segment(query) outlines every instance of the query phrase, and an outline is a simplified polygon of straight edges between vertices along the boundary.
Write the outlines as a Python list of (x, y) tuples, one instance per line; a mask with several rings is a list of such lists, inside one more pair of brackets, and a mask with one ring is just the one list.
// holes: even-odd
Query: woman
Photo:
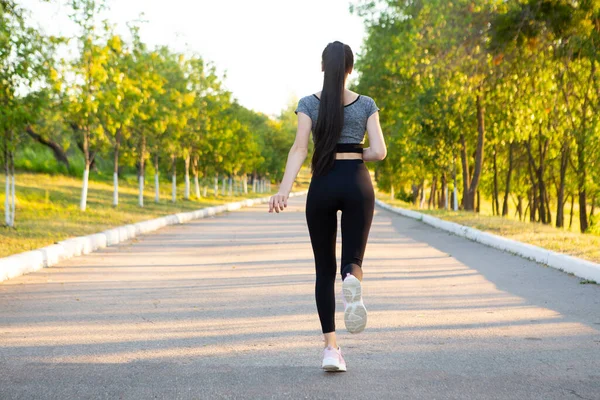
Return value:
[[(346, 364), (336, 341), (335, 328), (335, 298), (336, 258), (337, 210), (341, 211), (342, 248), (341, 267), (342, 289), (345, 306), (344, 321), (349, 333), (359, 333), (366, 327), (367, 313), (362, 298), (362, 263), (374, 210), (374, 193), (370, 175), (364, 162), (383, 160), (387, 152), (379, 121), (378, 108), (372, 98), (345, 89), (346, 78), (352, 72), (354, 60), (352, 51), (348, 45), (336, 41), (328, 44), (322, 54), (322, 68), (324, 78), (322, 91), (300, 98), (296, 112), (298, 119), (298, 126), (295, 141), (288, 155), (286, 169), (278, 193), (270, 198), (269, 211), (278, 213), (287, 207), (287, 200), (294, 181), (308, 153), (308, 140), (311, 130), (313, 134), (314, 151), (311, 164), (312, 176), (308, 191), (305, 211), (315, 262), (316, 274), (315, 297), (325, 343), (322, 366), (327, 371), (346, 371)], [(362, 148), (365, 130), (368, 134), (370, 147)]]

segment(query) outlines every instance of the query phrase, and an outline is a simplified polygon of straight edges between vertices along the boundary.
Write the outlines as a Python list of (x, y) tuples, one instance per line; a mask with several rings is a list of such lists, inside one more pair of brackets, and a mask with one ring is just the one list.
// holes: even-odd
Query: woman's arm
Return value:
[(298, 126), (295, 141), (290, 150), (288, 156), (284, 175), (278, 193), (272, 196), (269, 202), (269, 210), (270, 214), (274, 210), (278, 213), (287, 207), (287, 200), (292, 189), (293, 184), (301, 167), (307, 156), (308, 152), (308, 141), (312, 125), (310, 117), (302, 112), (298, 112)]
[(379, 112), (376, 112), (371, 115), (367, 121), (367, 130), (369, 141), (369, 147), (363, 150), (363, 161), (379, 161), (384, 159), (387, 154), (387, 150), (382, 131), (379, 120)]

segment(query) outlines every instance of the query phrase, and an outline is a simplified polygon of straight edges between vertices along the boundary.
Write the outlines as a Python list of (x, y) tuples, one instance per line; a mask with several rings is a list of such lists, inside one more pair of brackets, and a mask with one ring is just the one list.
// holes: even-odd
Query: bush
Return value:
[[(51, 150), (41, 145), (32, 144), (32, 145), (23, 146), (16, 151), (15, 158), (15, 166), (18, 170), (39, 173), (46, 173), (54, 175), (59, 174), (71, 174), (71, 171), (63, 164), (57, 162)], [(71, 169), (73, 169), (73, 160), (71, 160)]]
[(598, 215), (592, 215), (590, 218), (588, 232), (589, 233), (597, 235), (600, 235), (600, 216)]
[(406, 191), (405, 188), (402, 188), (396, 192), (394, 197), (399, 200), (403, 201), (407, 203), (413, 203), (415, 199), (414, 198), (412, 191)]

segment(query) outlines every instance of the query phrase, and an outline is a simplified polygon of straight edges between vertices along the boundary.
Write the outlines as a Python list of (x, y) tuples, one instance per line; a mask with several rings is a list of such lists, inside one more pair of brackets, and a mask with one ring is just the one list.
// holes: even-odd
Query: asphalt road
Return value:
[[(314, 264), (304, 215), (305, 196), (291, 198), (287, 210), (280, 214), (268, 214), (266, 205), (247, 208), (182, 225), (168, 227), (123, 245), (108, 248), (0, 284), (0, 400), (15, 399), (519, 399), (600, 399), (600, 285), (580, 284), (580, 279), (439, 231), (377, 208), (364, 261), (364, 296), (370, 319), (366, 331), (354, 336), (344, 331), (341, 293), (338, 297), (337, 323), (340, 343), (348, 365), (348, 372), (332, 374), (320, 370), (322, 338), (314, 301)], [(338, 229), (338, 259), (339, 263), (341, 233)]]

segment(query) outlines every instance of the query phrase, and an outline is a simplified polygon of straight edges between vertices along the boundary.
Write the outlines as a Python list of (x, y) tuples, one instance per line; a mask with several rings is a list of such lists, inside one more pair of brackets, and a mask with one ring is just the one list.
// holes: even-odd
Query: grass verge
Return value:
[(376, 191), (376, 197), (390, 205), (416, 211), (434, 216), (441, 219), (450, 221), (504, 237), (584, 259), (600, 264), (600, 236), (592, 234), (584, 234), (560, 229), (550, 226), (504, 218), (499, 216), (486, 215), (463, 211), (453, 211), (434, 209), (420, 209), (412, 204), (396, 199), (390, 200), (390, 194)]
[[(112, 204), (112, 183), (107, 179), (91, 176), (89, 184), (87, 211), (79, 210), (79, 201), (81, 193), (81, 180), (70, 176), (29, 173), (17, 173), (16, 180), (17, 203), (15, 229), (0, 225), (0, 257), (5, 257), (10, 255), (43, 247), (68, 238), (96, 233), (119, 226), (151, 219), (162, 216), (250, 198), (269, 196), (271, 193), (252, 193), (215, 197), (212, 186), (208, 187), (207, 197), (183, 200), (183, 185), (178, 185), (178, 198), (174, 204), (171, 200), (171, 182), (160, 182), (160, 203), (154, 203), (154, 189), (153, 180), (147, 179), (143, 208), (138, 206), (138, 192), (135, 177), (119, 180), (119, 206), (115, 208)], [(294, 185), (294, 191), (307, 189), (310, 178), (306, 171), (302, 170)], [(0, 206), (4, 218), (4, 176), (0, 176)], [(278, 185), (271, 184), (272, 193), (278, 191)]]

